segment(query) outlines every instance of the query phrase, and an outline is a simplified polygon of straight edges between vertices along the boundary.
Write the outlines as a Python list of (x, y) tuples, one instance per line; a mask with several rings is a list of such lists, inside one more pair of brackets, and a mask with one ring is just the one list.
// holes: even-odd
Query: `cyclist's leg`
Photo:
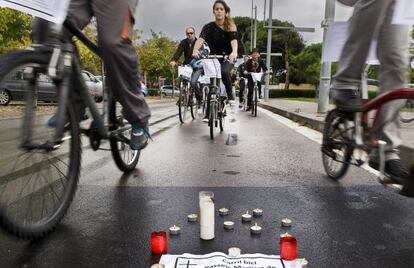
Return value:
[(249, 109), (252, 105), (253, 91), (254, 83), (251, 77), (248, 77), (248, 95), (247, 106)]
[(262, 97), (261, 82), (259, 81), (258, 83), (257, 81), (258, 89), (259, 98), (263, 98)]
[(227, 61), (223, 61), (221, 65), (221, 72), (223, 84), (225, 85), (227, 94), (229, 100), (234, 100), (234, 98), (232, 90), (231, 71), (234, 66), (235, 65)]
[(239, 93), (239, 102), (242, 103), (243, 101), (243, 95), (245, 87), (245, 81), (242, 77), (242, 79), (240, 79), (240, 85), (239, 83), (240, 88)]
[(117, 1), (109, 0), (92, 1), (93, 12), (97, 20), (99, 45), (102, 49), (102, 53), (108, 76), (108, 82), (110, 87), (113, 91), (114, 97), (120, 102), (123, 107), (123, 112), (125, 117), (131, 124), (134, 128), (146, 128), (151, 114), (143, 95), (138, 87), (139, 75), (139, 68), (138, 61), (135, 49), (132, 45), (131, 40), (132, 30), (134, 21), (132, 7), (127, 0), (119, 0)]
[[(398, 88), (408, 87), (408, 78), (409, 52), (409, 26), (397, 25), (392, 24), (393, 10), (393, 6), (388, 11), (383, 24), (378, 33), (378, 47), (377, 52), (380, 62), (378, 75), (380, 83), (380, 92), (383, 93)], [(380, 122), (383, 127), (376, 135), (377, 138), (387, 142), (386, 153), (386, 160), (399, 159), (397, 147), (401, 144), (400, 133), (399, 110), (405, 105), (405, 100), (395, 100), (384, 105), (380, 115)]]
[(334, 78), (332, 94), (338, 105), (347, 106), (356, 106), (360, 105), (360, 98), (355, 94), (355, 90), (360, 87), (362, 73), (372, 41), (376, 33), (383, 22), (388, 8), (393, 1), (385, 0), (361, 0), (354, 6), (354, 12), (350, 20), (350, 24), (348, 30), (349, 34), (345, 44), (341, 53), (340, 59), (338, 63), (338, 70)]
[(191, 80), (190, 82), (191, 86), (195, 93), (197, 100), (197, 101), (201, 103), (203, 98), (203, 93), (202, 95), (201, 89), (199, 85), (198, 80), (201, 75), (203, 71), (202, 69), (198, 69), (194, 71), (193, 72), (191, 76)]

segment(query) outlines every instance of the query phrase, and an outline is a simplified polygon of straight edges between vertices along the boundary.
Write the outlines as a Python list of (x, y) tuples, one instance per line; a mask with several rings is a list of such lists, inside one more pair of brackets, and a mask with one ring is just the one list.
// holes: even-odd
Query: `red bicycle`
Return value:
[[(346, 173), (350, 165), (362, 166), (366, 162), (368, 154), (374, 149), (378, 149), (380, 153), (380, 175), (379, 179), (382, 184), (389, 182), (384, 178), (388, 175), (384, 172), (385, 161), (384, 152), (385, 141), (376, 140), (374, 134), (379, 131), (381, 126), (379, 116), (383, 112), (382, 107), (387, 103), (394, 100), (403, 99), (414, 99), (414, 89), (406, 88), (403, 88), (384, 93), (369, 101), (365, 101), (361, 107), (353, 110), (348, 110), (334, 109), (329, 112), (325, 120), (325, 124), (323, 133), (322, 154), (322, 158), (325, 171), (329, 177), (335, 180), (341, 179)], [(407, 180), (402, 183), (403, 188), (403, 192), (411, 192), (414, 188), (414, 184), (413, 180)], [(368, 113), (372, 111), (376, 111), (375, 116), (373, 120), (369, 120)], [(354, 153), (357, 149), (360, 153)]]

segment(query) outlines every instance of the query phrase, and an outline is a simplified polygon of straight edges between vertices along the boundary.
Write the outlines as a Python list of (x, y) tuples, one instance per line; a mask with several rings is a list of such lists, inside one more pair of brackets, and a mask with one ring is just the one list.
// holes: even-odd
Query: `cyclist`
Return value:
[[(68, 13), (68, 18), (73, 21), (76, 26), (82, 29), (90, 22), (92, 16), (96, 16), (98, 39), (98, 44), (101, 50), (107, 73), (107, 81), (109, 85), (113, 90), (114, 97), (122, 104), (124, 117), (132, 126), (130, 145), (132, 150), (139, 150), (145, 148), (148, 143), (149, 134), (148, 131), (148, 122), (151, 114), (148, 106), (141, 91), (137, 89), (137, 81), (140, 81), (139, 74), (139, 66), (136, 51), (132, 44), (131, 38), (134, 21), (134, 13), (138, 4), (138, 0), (128, 0), (108, 1), (100, 0), (96, 1), (86, 0), (71, 0)], [(33, 23), (33, 42), (41, 42), (42, 35), (46, 21), (39, 19), (35, 19)], [(81, 118), (86, 107), (79, 96), (75, 102)], [(48, 124), (51, 126), (56, 125), (56, 116), (50, 118)], [(77, 86), (73, 85), (76, 91)]]
[(248, 77), (249, 76), (244, 73), (246, 69), (246, 64), (249, 59), (249, 57), (250, 56), (246, 55), (244, 57), (244, 62), (238, 66), (236, 74), (236, 76), (239, 81), (239, 108), (242, 108), (243, 106), (244, 99), (243, 98), (244, 90), (246, 86), (245, 81)]
[[(205, 24), (201, 32), (199, 39), (197, 39), (193, 52), (193, 58), (200, 58), (200, 50), (205, 41), (211, 49), (210, 54), (217, 55), (221, 55), (225, 54), (230, 56), (227, 62), (227, 60), (220, 59), (221, 65), (221, 72), (222, 80), (225, 86), (229, 102), (234, 102), (234, 98), (232, 90), (231, 70), (237, 57), (238, 46), (237, 37), (237, 28), (234, 22), (230, 16), (230, 8), (224, 0), (216, 0), (213, 6), (213, 13), (215, 17), (215, 21)], [(206, 115), (203, 121), (208, 123), (209, 106), (208, 102), (207, 107)]]
[[(381, 93), (398, 88), (408, 87), (409, 36), (409, 27), (402, 25), (393, 25), (392, 21), (396, 0), (339, 0), (344, 4), (354, 6), (354, 11), (350, 21), (349, 34), (341, 54), (336, 75), (335, 75), (332, 87), (332, 96), (338, 108), (350, 111), (361, 106), (360, 96), (356, 92), (360, 87), (362, 71), (373, 39), (378, 40), (377, 55), (381, 64), (378, 73)], [(397, 148), (401, 142), (398, 116), (400, 108), (404, 105), (404, 100), (396, 100), (384, 106), (381, 112), (380, 118), (382, 128), (376, 133), (375, 138), (387, 142), (386, 150), (385, 172), (394, 180), (403, 184), (409, 177), (409, 173), (401, 162)], [(370, 156), (369, 165), (375, 169), (379, 169), (379, 160), (378, 151), (374, 151)], [(408, 189), (404, 187), (401, 194), (414, 196), (414, 189)]]
[(175, 53), (172, 58), (170, 63), (171, 67), (175, 67), (177, 63), (177, 60), (182, 56), (180, 55), (184, 54), (184, 60), (183, 64), (186, 65), (190, 64), (190, 63), (192, 59), (192, 54), (194, 47), (195, 43), (197, 39), (195, 35), (195, 31), (194, 27), (188, 27), (185, 32), (187, 37), (180, 42)]
[[(254, 82), (251, 75), (247, 74), (255, 72), (253, 73), (267, 72), (267, 68), (263, 60), (260, 59), (260, 53), (258, 49), (254, 48), (252, 51), (251, 55), (251, 59), (246, 63), (246, 69), (243, 74), (248, 75), (248, 95), (247, 110), (248, 111), (252, 110), (251, 109), (253, 94)], [(260, 95), (261, 95), (261, 91), (260, 82), (258, 82), (259, 94)]]

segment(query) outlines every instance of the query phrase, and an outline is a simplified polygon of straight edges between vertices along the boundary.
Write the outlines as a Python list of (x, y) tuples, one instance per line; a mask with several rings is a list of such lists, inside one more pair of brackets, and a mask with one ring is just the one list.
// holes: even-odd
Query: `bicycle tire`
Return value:
[[(335, 180), (339, 180), (343, 178), (349, 168), (353, 149), (348, 145), (348, 141), (343, 137), (339, 137), (345, 140), (334, 143), (333, 136), (339, 125), (343, 123), (345, 119), (335, 109), (330, 111), (326, 117), (325, 122), (323, 133), (322, 156), (322, 160), (325, 171), (329, 178)], [(338, 164), (339, 168), (335, 169), (331, 166), (335, 163)], [(342, 159), (337, 159), (338, 155), (341, 156), (342, 154)]]
[(220, 113), (219, 120), (220, 132), (223, 132), (224, 131), (225, 123), (225, 116), (224, 116), (226, 112), (225, 103), (224, 105), (223, 103), (224, 107)]
[(254, 92), (254, 106), (252, 110), (253, 111), (254, 109), (254, 114), (253, 112), (254, 117), (257, 117), (257, 113), (258, 99), (258, 89), (256, 85)]
[(190, 105), (191, 116), (193, 120), (197, 119), (200, 116), (201, 104), (199, 104), (196, 97), (195, 98), (195, 94), (194, 90), (191, 89), (189, 107)]
[[(129, 172), (135, 169), (138, 163), (140, 156), (141, 150), (132, 150), (129, 144), (121, 141), (116, 137), (110, 137), (110, 143), (111, 151), (114, 161), (119, 169), (124, 172)], [(110, 104), (109, 111), (110, 125), (114, 126), (109, 130), (114, 130), (125, 127), (130, 124), (124, 119), (122, 113), (120, 104), (116, 101), (112, 101), (112, 104)], [(121, 134), (128, 140), (130, 140), (130, 138), (132, 127)]]
[(216, 113), (215, 110), (216, 106), (214, 102), (215, 101), (210, 101), (210, 112), (209, 119), (210, 135), (210, 139), (213, 140), (214, 140), (214, 130), (216, 118), (215, 117)]
[[(27, 150), (20, 147), (21, 141), (15, 136), (8, 141), (14, 149), (9, 153), (19, 155), (17, 159), (12, 159), (16, 162), (8, 166), (4, 158), (10, 151), (2, 150), (3, 163), (0, 172), (0, 226), (8, 232), (17, 237), (25, 239), (37, 239), (52, 231), (65, 215), (74, 197), (78, 184), (81, 159), (81, 145), (80, 132), (78, 124), (78, 116), (72, 104), (68, 101), (64, 139), (57, 149), (49, 151), (38, 149)], [(46, 73), (51, 53), (47, 53), (25, 50), (17, 51), (4, 55), (0, 60), (0, 84), (7, 80), (9, 75), (16, 75), (18, 70), (28, 70), (27, 67), (33, 68), (35, 74)], [(41, 144), (53, 140), (54, 128), (47, 127), (44, 121), (44, 115), (36, 116), (36, 110), (30, 111), (33, 118), (32, 141)], [(33, 79), (32, 87), (26, 87), (26, 100), (31, 102), (35, 101), (32, 94), (27, 94), (37, 86), (37, 80)], [(40, 215), (34, 215), (35, 210), (41, 209)], [(51, 179), (45, 177), (53, 175), (56, 168), (56, 175)], [(49, 211), (47, 206), (49, 201), (53, 202)], [(21, 181), (23, 189), (16, 189)], [(22, 110), (29, 109), (24, 104)], [(45, 194), (50, 188), (52, 192)], [(17, 196), (12, 196), (15, 190)], [(25, 211), (25, 204), (29, 205)], [(17, 149), (13, 146), (15, 141)], [(62, 153), (67, 148), (68, 152)], [(29, 180), (24, 178), (30, 176)]]
[(188, 97), (188, 89), (181, 81), (180, 86), (180, 90), (178, 102), (179, 115), (179, 119), (182, 124), (186, 123), (185, 122), (188, 108), (188, 102), (189, 104)]

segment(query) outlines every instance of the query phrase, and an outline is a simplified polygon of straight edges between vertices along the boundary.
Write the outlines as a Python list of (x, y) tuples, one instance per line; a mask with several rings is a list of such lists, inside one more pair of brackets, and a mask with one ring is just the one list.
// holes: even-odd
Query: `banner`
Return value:
[(410, 25), (414, 25), (414, 1), (412, 0), (396, 0), (394, 15), (392, 23), (395, 24)]
[(70, 0), (0, 0), (0, 7), (8, 7), (29, 14), (33, 16), (42, 18), (49, 21), (59, 24), (63, 23), (67, 15)]

